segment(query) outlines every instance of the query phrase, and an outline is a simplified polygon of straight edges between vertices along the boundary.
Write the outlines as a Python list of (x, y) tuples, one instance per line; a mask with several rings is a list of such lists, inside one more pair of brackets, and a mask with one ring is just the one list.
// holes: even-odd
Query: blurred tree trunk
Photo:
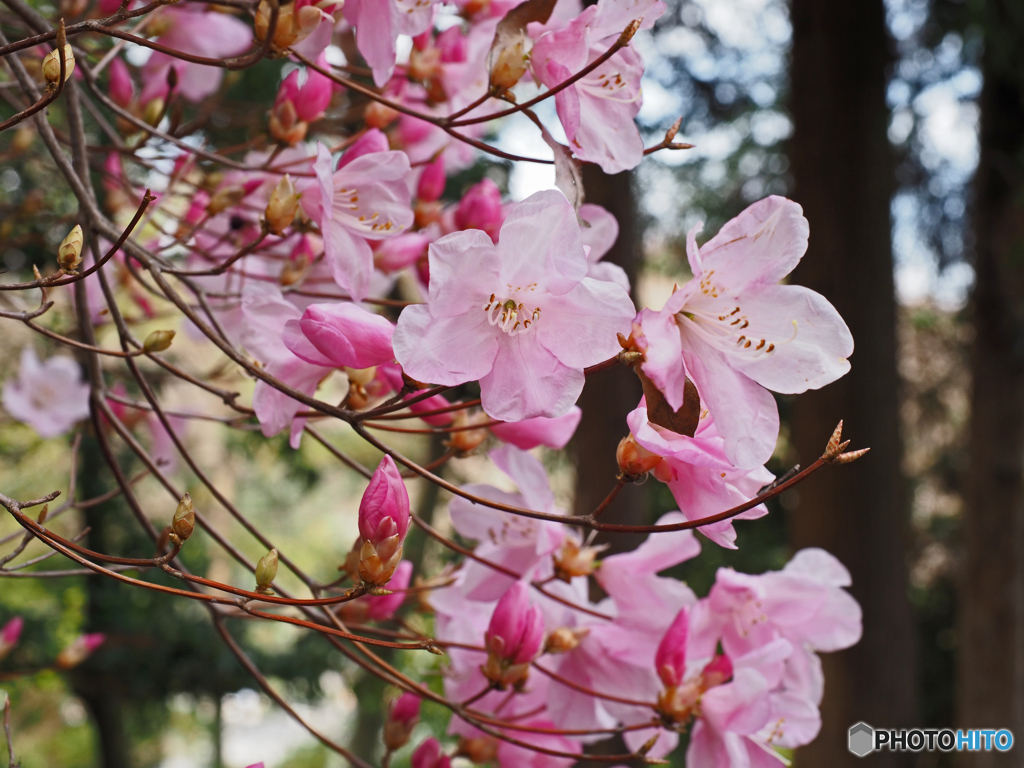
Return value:
[[(1024, 480), (1024, 201), (1024, 6), (1017, 0), (989, 0), (985, 3), (980, 162), (975, 180), (976, 280), (972, 306), (976, 333), (972, 365), (973, 385), (969, 480), (963, 518), (963, 555), (958, 641), (958, 727), (1008, 727), (1016, 734), (1024, 733)], [(1019, 753), (962, 753), (962, 764), (973, 766), (1020, 765)]]
[[(589, 377), (579, 403), (584, 414), (574, 440), (577, 469), (575, 508), (576, 514), (588, 514), (598, 506), (612, 488), (618, 471), (615, 453), (619, 440), (629, 434), (625, 416), (637, 406), (642, 393), (639, 381), (633, 372), (622, 365)], [(640, 262), (639, 231), (632, 173), (607, 175), (598, 167), (587, 163), (582, 171), (587, 202), (603, 206), (615, 216), (620, 226), (619, 238), (603, 260), (622, 266), (635, 289)], [(644, 523), (647, 510), (647, 496), (645, 486), (631, 485), (625, 488), (602, 515), (602, 520), (619, 523)], [(633, 549), (643, 536), (615, 535), (602, 540), (611, 545), (611, 552)]]
[[(793, 441), (800, 463), (806, 466), (820, 455), (833, 428), (843, 418), (853, 448), (871, 446), (871, 454), (851, 466), (824, 469), (791, 495), (789, 526), (794, 547), (821, 546), (836, 556), (852, 571), (852, 592), (864, 610), (864, 638), (853, 649), (823, 656), (826, 681), (822, 732), (813, 744), (799, 751), (798, 762), (804, 765), (860, 765), (847, 750), (847, 728), (861, 720), (875, 726), (894, 727), (909, 725), (916, 719), (913, 659), (913, 628), (907, 593), (907, 519), (901, 473), (890, 203), (894, 182), (893, 161), (887, 137), (886, 73), (891, 57), (883, 0), (792, 0), (791, 110), (795, 124), (790, 150), (795, 200), (802, 204), (810, 225), (810, 249), (793, 280), (817, 290), (832, 301), (849, 325), (856, 343), (851, 372), (834, 385), (796, 397), (792, 419)], [(908, 765), (910, 754), (882, 753), (872, 758), (878, 766)]]

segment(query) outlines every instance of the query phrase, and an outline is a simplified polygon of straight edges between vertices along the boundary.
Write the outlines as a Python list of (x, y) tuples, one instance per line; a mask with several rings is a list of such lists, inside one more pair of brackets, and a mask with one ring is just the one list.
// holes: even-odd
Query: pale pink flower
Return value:
[(450, 768), (451, 764), (449, 756), (444, 753), (441, 745), (435, 737), (429, 737), (417, 747), (412, 756), (411, 761), (412, 768)]
[(529, 450), (541, 445), (558, 450), (564, 448), (575, 432), (582, 418), (582, 410), (577, 406), (573, 406), (568, 412), (561, 416), (554, 418), (537, 417), (516, 422), (504, 422), (491, 426), (491, 433), (500, 440), (522, 450)]
[[(221, 59), (238, 55), (248, 50), (252, 42), (252, 28), (228, 14), (204, 10), (204, 6), (182, 6), (163, 7), (159, 11), (159, 17), (152, 26), (160, 28), (157, 42), (172, 49), (201, 57)], [(140, 100), (144, 104), (157, 97), (165, 97), (168, 91), (167, 74), (171, 66), (176, 70), (178, 81), (176, 92), (189, 101), (198, 102), (219, 89), (225, 69), (187, 62), (155, 50), (143, 68), (143, 79), (145, 83)]]
[(396, 42), (399, 35), (416, 36), (428, 29), (433, 19), (435, 0), (347, 0), (344, 6), (344, 18), (356, 29), (356, 42), (360, 52), (372, 70), (375, 83), (379, 86), (385, 85), (393, 72), (397, 56)]
[(408, 492), (398, 469), (391, 456), (385, 456), (374, 473), (368, 486), (364, 492), (359, 506), (358, 521), (360, 534), (364, 540), (376, 545), (385, 539), (395, 535), (404, 541), (410, 522), (410, 508)]
[[(557, 112), (573, 152), (582, 160), (599, 164), (606, 173), (616, 173), (636, 167), (643, 157), (643, 141), (633, 120), (642, 106), (640, 82), (644, 69), (643, 59), (631, 46), (627, 46), (587, 75), (555, 95)], [(611, 0), (603, 0), (598, 5), (589, 7), (562, 29), (542, 35), (533, 48), (531, 63), (536, 78), (550, 89), (566, 80), (603, 54), (633, 19), (643, 17), (647, 27), (664, 12), (665, 6), (659, 2), (616, 3)]]
[(10, 379), (3, 383), (2, 402), (5, 409), (11, 417), (29, 425), (43, 438), (55, 437), (67, 432), (79, 421), (89, 416), (89, 385), (82, 381), (81, 367), (69, 357), (53, 357), (41, 363), (31, 345), (22, 349), (20, 370), (16, 379)]
[(629, 280), (624, 270), (618, 265), (602, 261), (617, 240), (619, 232), (618, 222), (612, 214), (599, 205), (587, 203), (581, 206), (578, 212), (581, 223), (581, 233), (584, 245), (588, 249), (588, 277), (614, 282), (622, 286), (625, 290), (630, 291)]
[[(414, 222), (407, 179), (410, 169), (408, 157), (400, 151), (374, 151), (361, 155), (363, 144), (349, 148), (336, 171), (329, 151), (322, 143), (318, 143), (317, 159), (313, 166), (318, 183), (306, 186), (303, 191), (302, 204), (306, 212), (320, 226), (326, 256), (338, 285), (347, 290), (355, 300), (360, 301), (367, 295), (374, 268), (373, 253), (367, 240), (380, 240), (400, 234)], [(365, 142), (373, 141), (379, 131), (371, 131)]]
[(557, 417), (569, 411), (585, 383), (583, 369), (613, 356), (620, 349), (615, 335), (627, 329), (634, 311), (628, 295), (619, 285), (586, 277), (588, 266), (574, 209), (559, 191), (549, 190), (535, 194), (513, 207), (502, 226), (498, 246), (482, 231), (472, 230), (450, 234), (430, 245), (430, 280), (428, 304), (404, 308), (394, 338), (396, 357), (405, 371), (416, 380), (451, 386), (479, 379), (483, 409), (493, 418), (511, 422), (538, 416)]
[[(771, 482), (775, 476), (763, 467), (752, 469), (738, 469), (731, 464), (726, 455), (724, 441), (718, 432), (710, 413), (704, 412), (693, 438), (677, 434), (649, 422), (646, 402), (642, 399), (640, 405), (626, 419), (638, 445), (664, 458), (653, 470), (654, 477), (667, 484), (687, 520), (697, 521), (737, 506), (756, 496), (760, 488)], [(736, 549), (733, 519), (755, 519), (768, 514), (763, 503), (732, 518), (703, 526), (697, 529), (710, 540), (725, 548)]]
[[(575, 758), (547, 754), (501, 740), (498, 744), (498, 763), (501, 768), (568, 768), (576, 763)], [(547, 750), (578, 755), (583, 751), (578, 741), (559, 734), (516, 730), (505, 732), (509, 737), (521, 742)], [(522, 724), (540, 729), (553, 729), (552, 721), (545, 719), (533, 719)]]
[(850, 369), (847, 359), (854, 349), (851, 333), (833, 306), (824, 297), (803, 286), (777, 284), (794, 268), (807, 249), (808, 225), (798, 204), (775, 195), (754, 204), (724, 226), (719, 234), (698, 250), (696, 240), (699, 225), (688, 234), (687, 253), (694, 278), (674, 293), (660, 312), (642, 311), (634, 335), (646, 357), (642, 370), (664, 394), (672, 409), (682, 406), (685, 375), (693, 381), (714, 418), (718, 431), (725, 441), (726, 456), (734, 466), (748, 468), (763, 464), (773, 451), (778, 432), (778, 411), (770, 390), (791, 395), (819, 388), (844, 375)]
[(285, 325), (283, 338), (285, 344), (292, 353), (309, 363), (329, 367), (363, 369), (391, 362), (394, 357), (391, 342), (394, 326), (384, 317), (367, 311), (355, 304), (347, 303), (313, 304), (306, 308), (299, 320), (291, 319)]

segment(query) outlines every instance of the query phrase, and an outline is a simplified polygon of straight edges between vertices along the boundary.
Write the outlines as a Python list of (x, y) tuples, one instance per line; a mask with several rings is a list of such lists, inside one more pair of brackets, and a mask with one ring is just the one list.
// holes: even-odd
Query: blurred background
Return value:
[[(849, 567), (864, 614), (864, 640), (849, 651), (825, 656), (826, 687), (821, 737), (795, 755), (796, 766), (851, 765), (845, 730), (860, 719), (879, 727), (1006, 727), (1024, 739), (1024, 4), (1014, 0), (667, 0), (669, 9), (652, 32), (635, 40), (647, 63), (641, 119), (650, 146), (679, 115), (689, 151), (654, 154), (633, 173), (611, 176), (586, 168), (586, 197), (617, 215), (622, 233), (609, 258), (628, 270), (640, 305), (659, 307), (676, 283), (687, 279), (685, 231), (703, 220), (705, 239), (751, 202), (772, 193), (801, 203), (812, 226), (808, 256), (791, 278), (824, 294), (847, 320), (856, 341), (851, 374), (823, 391), (779, 399), (785, 425), (771, 470), (814, 461), (840, 418), (853, 448), (872, 446), (870, 455), (850, 467), (823, 472), (778, 499), (767, 519), (739, 524), (738, 552), (705, 544), (704, 555), (676, 573), (704, 595), (720, 565), (752, 572), (781, 567), (801, 546), (824, 546)], [(343, 765), (261, 694), (219, 642), (201, 609), (102, 581), (7, 579), (0, 587), (0, 622), (18, 613), (26, 618), (26, 638), (5, 664), (24, 669), (49, 659), (79, 631), (105, 631), (109, 644), (69, 675), (44, 674), (0, 684), (17, 701), (16, 734), (24, 768), (240, 767), (264, 759), (268, 767), (315, 768)], [(218, 467), (218, 480), (271, 536), (305, 561), (319, 563), (324, 579), (353, 540), (360, 483), (309, 439), (297, 453), (280, 440), (193, 424), (188, 438), (199, 461)], [(254, 625), (243, 635), (247, 650), (313, 724), (371, 758), (378, 754), (386, 691), (306, 632)], [(582, 398), (583, 422), (567, 452), (545, 456), (564, 506), (589, 511), (605, 496), (627, 415), (641, 395), (635, 378), (623, 368), (592, 377)], [(7, 133), (0, 140), (0, 260), (15, 273), (47, 260), (67, 228), (58, 223), (72, 205), (47, 165), (22, 152)], [(0, 416), (0, 488), (22, 499), (67, 485), (68, 449)], [(281, 67), (265, 63), (232, 76), (229, 110), (204, 129), (245, 138), (247, 121), (266, 119), (246, 102), (271, 103)], [(143, 545), (123, 504), (113, 501), (81, 514), (92, 548), (117, 553)], [(487, 161), (449, 182), (449, 199), (487, 174), (516, 200), (554, 183), (548, 171)], [(674, 506), (667, 488), (654, 481), (627, 489), (606, 514), (610, 521), (647, 523)], [(78, 474), (82, 497), (98, 496), (111, 486), (87, 437)], [(185, 560), (220, 581), (245, 578), (226, 557), (189, 545)], [(535, 132), (525, 119), (503, 126), (499, 146), (538, 153)], [(954, 765), (950, 754), (872, 754), (874, 765)], [(414, 488), (417, 510), (444, 529), (446, 498), (435, 489)], [(442, 568), (446, 554), (411, 535), (408, 553), (428, 576)], [(4, 325), (0, 375), (8, 376), (28, 335)], [(958, 756), (959, 765), (1024, 765), (1021, 748), (1005, 753)], [(467, 459), (446, 467), (453, 483), (479, 478), (486, 462)], [(366, 464), (377, 459), (339, 426), (331, 438)], [(239, 533), (198, 484), (192, 494), (222, 528)], [(424, 706), (425, 728), (444, 729), (444, 714)], [(442, 446), (417, 444), (402, 447), (425, 461)], [(612, 548), (632, 548), (637, 541), (616, 537)], [(138, 495), (154, 494), (155, 482), (143, 480)], [(247, 385), (225, 373), (224, 386)]]

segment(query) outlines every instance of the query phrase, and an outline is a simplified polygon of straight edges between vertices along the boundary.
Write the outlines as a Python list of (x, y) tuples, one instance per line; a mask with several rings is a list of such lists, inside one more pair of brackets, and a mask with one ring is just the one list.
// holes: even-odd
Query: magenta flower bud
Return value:
[(539, 607), (529, 605), (528, 588), (524, 582), (517, 580), (499, 601), (492, 616), (485, 638), (488, 650), (498, 657), (516, 664), (523, 664), (532, 661), (538, 654), (542, 646), (544, 632), (543, 617)]
[(339, 170), (363, 155), (389, 151), (390, 147), (387, 138), (383, 132), (376, 128), (372, 128), (365, 133), (344, 152), (336, 170)]
[(450, 768), (451, 763), (449, 756), (444, 753), (441, 745), (436, 738), (430, 737), (419, 745), (412, 755), (411, 764), (412, 768)]
[(424, 167), (418, 183), (417, 198), (422, 201), (431, 202), (438, 200), (444, 192), (446, 180), (444, 157), (442, 155)]
[(20, 638), (24, 624), (22, 617), (16, 616), (6, 623), (0, 631), (0, 658), (6, 656), (17, 644)]
[[(333, 93), (332, 80), (311, 68), (306, 68), (304, 72), (297, 70), (290, 73), (281, 84), (275, 104), (285, 100), (291, 100), (297, 116), (301, 121), (311, 122), (321, 118), (330, 103)], [(322, 55), (318, 62), (319, 66), (326, 66), (326, 60)]]
[[(422, 413), (445, 408), (451, 406), (451, 402), (439, 394), (426, 399), (413, 403), (408, 406), (411, 411), (415, 413)], [(452, 412), (428, 415), (421, 417), (423, 421), (434, 426), (445, 426), (452, 423), (454, 417)], [(413, 397), (419, 393), (414, 393), (408, 397)]]
[(374, 473), (368, 486), (361, 499), (358, 515), (360, 533), (364, 541), (376, 544), (388, 536), (397, 535), (404, 541), (408, 528), (410, 516), (410, 506), (408, 493), (399, 471), (391, 456), (385, 456)]
[(501, 225), (504, 219), (501, 202), (500, 190), (492, 180), (486, 178), (469, 189), (460, 202), (455, 213), (455, 222), (459, 229), (479, 229), (485, 232), (496, 242)]
[(360, 370), (391, 362), (395, 356), (390, 341), (395, 328), (385, 317), (366, 311), (354, 303), (310, 304), (297, 324), (300, 334), (296, 334), (295, 322), (291, 322), (285, 327), (284, 343), (296, 356), (313, 364)]
[(389, 714), (389, 719), (411, 725), (420, 717), (421, 699), (416, 695), (410, 692), (405, 692), (399, 698), (395, 700), (391, 706)]
[(418, 260), (426, 256), (431, 237), (419, 232), (409, 232), (379, 242), (374, 252), (374, 261), (376, 266), (383, 271), (388, 272), (396, 271), (415, 264)]
[(55, 661), (55, 666), (60, 669), (70, 669), (82, 663), (98, 648), (105, 642), (106, 636), (101, 633), (91, 633), (79, 636), (61, 651)]
[(663, 684), (668, 688), (674, 688), (681, 685), (685, 676), (686, 662), (686, 649), (689, 626), (688, 611), (684, 608), (679, 613), (660, 642), (655, 657), (655, 664), (656, 670)]
[(135, 88), (126, 64), (121, 58), (115, 57), (109, 65), (109, 95), (112, 101), (125, 109), (131, 105), (135, 97)]
[(704, 669), (702, 673), (703, 677), (703, 687), (707, 689), (725, 683), (733, 677), (733, 666), (729, 657), (725, 654), (715, 655), (715, 657)]

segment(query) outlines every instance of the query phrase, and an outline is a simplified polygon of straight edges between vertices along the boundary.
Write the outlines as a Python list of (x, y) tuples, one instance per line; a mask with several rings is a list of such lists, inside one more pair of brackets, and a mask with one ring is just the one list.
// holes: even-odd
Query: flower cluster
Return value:
[[(61, 96), (60, 69), (91, 91), (89, 106), (111, 112), (96, 134), (122, 133), (99, 157), (54, 158), (64, 174), (102, 167), (102, 201), (84, 198), (46, 276), (13, 288), (42, 289), (40, 309), (2, 313), (73, 347), (79, 359), (26, 347), (2, 390), (3, 411), (47, 439), (66, 435), (85, 419), (124, 495), (138, 508), (119, 453), (122, 445), (175, 498), (168, 528), (152, 531), (157, 557), (113, 560), (202, 584), (162, 594), (204, 600), (220, 623), (226, 609), (319, 632), (402, 691), (389, 702), (382, 737), (388, 757), (408, 747), (414, 768), (446, 768), (456, 756), (505, 768), (569, 766), (594, 743), (621, 732), (631, 760), (667, 756), (687, 733), (690, 766), (771, 766), (819, 732), (823, 679), (817, 654), (849, 647), (860, 637), (861, 616), (844, 567), (821, 549), (800, 550), (782, 570), (754, 576), (723, 568), (703, 598), (666, 572), (709, 547), (737, 548), (735, 521), (761, 518), (781, 484), (768, 469), (781, 428), (775, 396), (821, 388), (847, 373), (852, 335), (826, 297), (784, 281), (807, 251), (809, 225), (798, 204), (777, 195), (755, 203), (698, 246), (699, 225), (686, 238), (688, 272), (662, 307), (640, 306), (623, 269), (602, 260), (618, 238), (619, 224), (605, 208), (584, 202), (582, 163), (616, 174), (637, 167), (647, 152), (637, 126), (644, 62), (632, 40), (666, 12), (661, 0), (602, 0), (585, 8), (576, 0), (293, 0), (261, 1), (247, 20), (230, 5), (146, 6), (137, 27), (153, 53), (137, 68), (114, 47), (73, 57), (44, 53), (47, 99)], [(286, 432), (291, 450), (314, 438), (366, 483), (351, 539), (337, 543), (337, 579), (323, 585), (265, 538), (188, 450), (187, 431), (196, 420), (273, 437)], [(590, 374), (615, 364), (629, 367), (645, 392), (623, 425), (612, 494), (649, 475), (667, 485), (679, 509), (628, 531), (650, 535), (636, 550), (611, 554), (591, 534), (623, 530), (592, 514), (566, 515), (545, 460), (568, 446), (585, 414), (576, 404)], [(218, 144), (216, 98), (237, 81), (224, 73), (259, 63), (277, 74), (263, 111), (244, 108), (252, 141)], [(486, 172), (485, 155), (554, 164), (555, 186), (511, 202)], [(183, 548), (220, 546), (255, 576), (256, 590), (218, 583), (171, 565)], [(11, 500), (3, 505), (24, 530), (101, 577), (117, 576), (141, 590), (159, 587), (98, 565), (112, 560), (64, 539)], [(177, 483), (202, 482), (216, 501), (270, 550), (254, 566)], [(504, 118), (529, 118), (536, 130), (537, 157), (517, 158), (488, 143)], [(444, 654), (444, 664), (399, 666), (365, 651), (369, 646)], [(54, 664), (60, 670), (83, 664), (105, 637), (89, 633), (65, 648)], [(34, 322), (50, 310), (73, 313), (74, 339)], [(451, 495), (440, 523), (411, 510), (434, 507), (428, 481)], [(837, 433), (816, 468), (853, 460)], [(15, 649), (23, 625), (17, 618), (0, 631), (0, 659)], [(440, 563), (409, 538), (413, 530), (455, 553)], [(336, 447), (334, 424), (367, 449), (354, 457)], [(78, 116), (67, 123), (75, 152), (88, 145)], [(187, 388), (202, 395), (167, 410), (161, 399)], [(532, 107), (551, 98), (559, 125), (546, 125)], [(284, 592), (284, 568), (311, 592), (308, 598)], [(415, 435), (431, 437), (434, 457), (419, 464)], [(124, 22), (129, 6), (101, 0), (100, 10)], [(428, 735), (436, 707), (450, 711), (448, 724)], [(75, 194), (94, 195), (88, 178), (72, 185)], [(674, 150), (675, 125), (656, 149)]]

